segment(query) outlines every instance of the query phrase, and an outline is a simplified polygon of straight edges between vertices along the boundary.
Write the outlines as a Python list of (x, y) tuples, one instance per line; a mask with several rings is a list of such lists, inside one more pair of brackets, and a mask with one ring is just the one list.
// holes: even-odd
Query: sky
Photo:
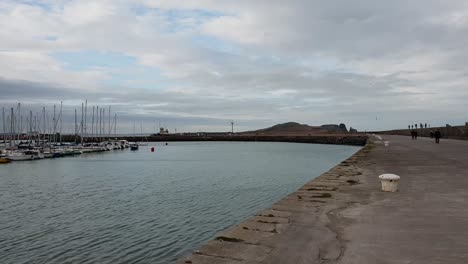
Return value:
[(228, 131), (232, 119), (237, 131), (258, 129), (289, 121), (314, 125), (344, 123), (361, 131), (404, 128), (411, 124), (427, 123), (433, 126), (449, 124), (461, 125), (468, 121), (468, 1), (403, 0), (385, 1), (365, 0), (347, 1), (293, 0), (289, 1), (273, 0), (133, 0), (0, 0), (0, 106), (8, 110), (20, 101), (24, 113), (30, 109), (38, 113), (43, 106), (52, 114), (53, 105), (63, 103), (65, 128), (71, 131), (75, 107), (81, 112), (81, 103), (88, 99), (88, 116), (93, 106), (112, 107), (112, 115), (118, 114), (118, 132), (132, 132), (134, 123), (148, 133), (161, 124), (171, 131)]

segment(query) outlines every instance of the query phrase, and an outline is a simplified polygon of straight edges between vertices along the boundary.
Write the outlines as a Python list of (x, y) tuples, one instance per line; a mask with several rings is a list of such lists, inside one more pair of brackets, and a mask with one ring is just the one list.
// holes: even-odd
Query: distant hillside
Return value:
[(320, 127), (329, 131), (329, 132), (344, 133), (348, 133), (348, 131), (345, 124), (342, 123), (338, 125), (334, 124), (321, 125), (323, 126)]
[(330, 124), (319, 126), (310, 126), (305, 124), (301, 124), (296, 122), (286, 122), (288, 123), (278, 124), (271, 127), (254, 131), (250, 131), (245, 133), (271, 134), (314, 134), (337, 133), (349, 133), (345, 125), (346, 124), (335, 125), (337, 124)]

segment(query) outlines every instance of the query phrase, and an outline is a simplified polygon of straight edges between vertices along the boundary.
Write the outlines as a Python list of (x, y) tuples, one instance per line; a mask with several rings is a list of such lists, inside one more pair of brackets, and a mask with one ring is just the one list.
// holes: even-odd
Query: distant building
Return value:
[(165, 127), (160, 127), (159, 135), (160, 134), (169, 134), (169, 133), (168, 129), (163, 128)]

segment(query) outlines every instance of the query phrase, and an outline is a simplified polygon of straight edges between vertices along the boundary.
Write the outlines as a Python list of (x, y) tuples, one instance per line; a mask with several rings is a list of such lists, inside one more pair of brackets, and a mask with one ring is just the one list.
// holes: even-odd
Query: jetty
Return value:
[[(335, 263), (468, 263), (468, 206), (468, 176), (468, 141), (443, 139), (439, 145), (428, 138), (413, 140), (406, 136), (382, 136), (370, 138), (366, 146), (354, 155), (271, 206), (240, 223), (223, 231), (191, 254), (180, 259), (175, 263), (214, 264), (241, 264), (266, 263), (270, 264)], [(394, 193), (382, 192), (378, 176), (384, 173), (393, 173), (401, 176), (399, 191)]]

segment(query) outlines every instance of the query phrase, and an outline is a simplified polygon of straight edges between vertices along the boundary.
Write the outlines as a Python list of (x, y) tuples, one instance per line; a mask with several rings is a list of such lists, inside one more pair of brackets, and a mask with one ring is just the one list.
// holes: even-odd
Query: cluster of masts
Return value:
[(61, 102), (59, 114), (57, 112), (57, 108), (55, 104), (52, 119), (50, 116), (45, 107), (43, 107), (41, 113), (35, 113), (31, 110), (22, 112), (21, 103), (17, 103), (16, 109), (12, 107), (7, 113), (4, 107), (2, 109), (3, 139), (10, 141), (10, 147), (14, 145), (17, 140), (21, 140), (25, 138), (25, 134), (28, 139), (33, 139), (44, 140), (55, 142), (61, 142), (61, 132), (57, 136), (57, 132), (62, 130), (63, 123), (62, 120), (62, 108), (63, 104)]
[[(9, 109), (2, 108), (2, 130), (3, 140), (9, 141), (11, 147), (18, 140), (33, 140), (44, 141), (55, 143), (59, 142), (62, 143), (63, 119), (63, 101), (58, 108), (54, 103), (52, 114), (44, 106), (40, 111), (34, 112), (31, 110), (22, 110), (22, 106), (20, 102), (16, 106)], [(81, 140), (81, 144), (88, 137), (99, 138), (115, 136), (117, 131), (117, 114), (112, 115), (111, 110), (111, 106), (108, 107), (92, 106), (92, 110), (88, 114), (88, 103), (87, 100), (81, 104), (81, 114), (79, 117), (77, 109), (75, 109), (74, 130), (74, 135)]]
[(116, 135), (117, 127), (117, 114), (114, 114), (113, 118), (111, 118), (111, 106), (109, 106), (106, 114), (106, 108), (96, 106), (92, 106), (91, 126), (90, 124), (91, 129), (89, 132), (88, 109), (87, 99), (81, 106), (81, 121), (78, 122), (77, 109), (75, 109), (75, 120), (74, 124), (75, 130), (75, 135), (79, 135), (81, 139), (81, 143), (86, 137), (101, 138), (104, 136)]
[[(27, 111), (22, 110), (21, 102), (17, 104), (16, 108), (13, 107), (6, 111), (4, 106), (2, 109), (2, 121), (3, 127), (2, 141), (0, 141), (0, 163), (6, 163), (12, 161), (33, 160), (47, 158), (54, 158), (87, 153), (129, 148), (133, 150), (137, 150), (139, 146), (135, 143), (131, 144), (125, 140), (110, 140), (113, 131), (116, 136), (117, 120), (117, 116), (115, 113), (111, 119), (111, 107), (105, 108), (97, 106), (92, 106), (92, 114), (88, 116), (88, 105), (86, 100), (81, 106), (81, 116), (79, 120), (76, 108), (74, 126), (75, 138), (69, 136), (68, 141), (76, 141), (73, 143), (68, 143), (62, 142), (63, 118), (63, 103), (61, 102), (59, 108), (54, 104), (52, 116), (43, 106), (41, 111), (35, 113), (31, 110)], [(92, 138), (92, 140), (86, 140)]]

